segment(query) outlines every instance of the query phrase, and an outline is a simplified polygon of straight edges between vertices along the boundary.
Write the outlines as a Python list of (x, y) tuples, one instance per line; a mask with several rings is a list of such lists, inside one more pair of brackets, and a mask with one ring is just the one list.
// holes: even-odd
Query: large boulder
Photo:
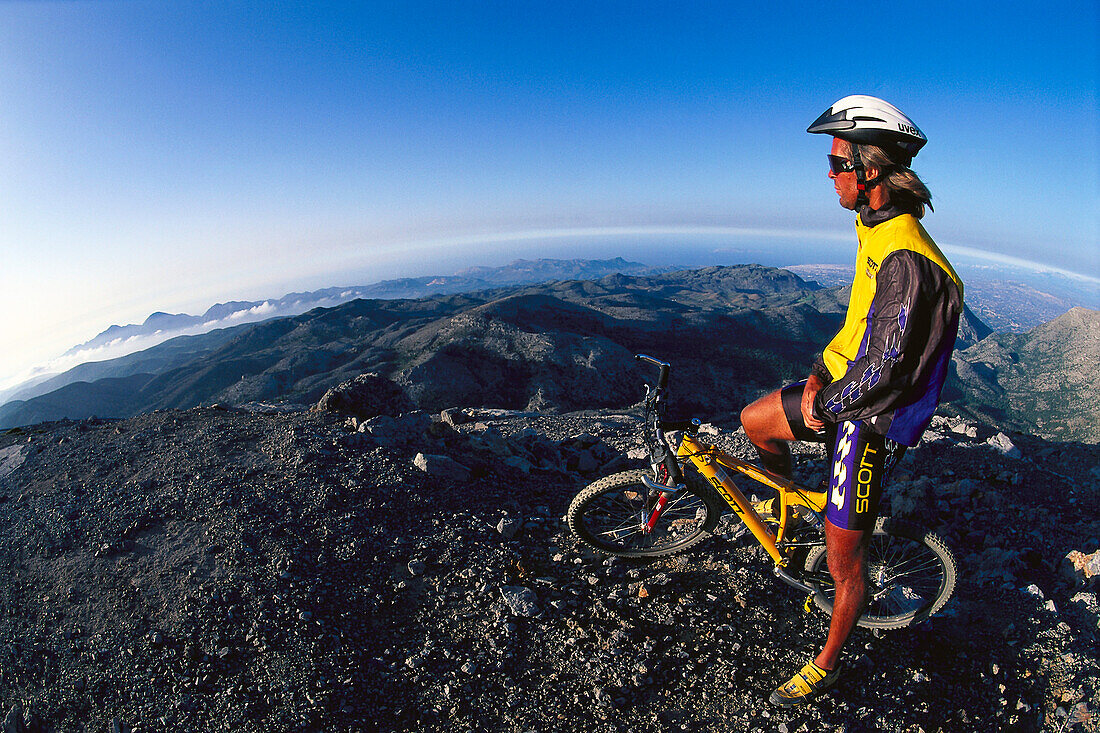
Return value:
[(351, 415), (360, 419), (366, 419), (381, 415), (396, 416), (416, 408), (402, 389), (390, 380), (375, 373), (367, 373), (358, 376), (327, 391), (314, 408), (318, 412), (331, 411)]

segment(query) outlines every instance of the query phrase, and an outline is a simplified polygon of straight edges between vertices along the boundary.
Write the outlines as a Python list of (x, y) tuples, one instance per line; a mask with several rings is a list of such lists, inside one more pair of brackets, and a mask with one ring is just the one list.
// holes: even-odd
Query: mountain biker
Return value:
[(802, 704), (832, 685), (840, 675), (839, 654), (867, 602), (866, 554), (884, 481), (903, 452), (918, 441), (939, 402), (962, 312), (962, 282), (919, 221), (932, 196), (909, 166), (927, 139), (914, 122), (892, 105), (872, 96), (854, 95), (838, 100), (810, 125), (806, 132), (832, 135), (829, 173), (842, 207), (855, 211), (858, 242), (855, 277), (844, 323), (813, 366), (806, 380), (770, 393), (744, 408), (740, 419), (767, 472), (791, 478), (790, 440), (824, 442), (831, 447), (831, 469), (828, 479), (826, 538), (828, 567), (837, 587), (828, 637), (821, 652), (770, 696), (770, 702), (783, 706)]

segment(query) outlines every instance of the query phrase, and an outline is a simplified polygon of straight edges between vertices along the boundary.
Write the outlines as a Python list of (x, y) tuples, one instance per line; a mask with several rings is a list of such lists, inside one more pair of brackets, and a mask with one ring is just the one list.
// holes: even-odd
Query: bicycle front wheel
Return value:
[[(952, 552), (938, 535), (889, 518), (879, 518), (870, 541), (867, 554), (868, 606), (856, 625), (868, 628), (893, 629), (905, 627), (923, 620), (942, 609), (953, 593), (956, 581), (956, 563)], [(823, 545), (810, 549), (805, 562), (807, 579), (815, 588), (814, 600), (817, 606), (831, 615), (835, 593), (834, 584), (827, 571), (826, 550)]]
[(717, 525), (722, 508), (714, 494), (694, 481), (688, 481), (686, 491), (669, 500), (655, 528), (647, 532), (645, 526), (658, 495), (641, 482), (647, 471), (635, 470), (612, 475), (599, 480), (582, 490), (571, 502), (567, 514), (568, 525), (579, 539), (599, 552), (619, 557), (636, 558), (668, 556), (688, 549), (709, 535)]

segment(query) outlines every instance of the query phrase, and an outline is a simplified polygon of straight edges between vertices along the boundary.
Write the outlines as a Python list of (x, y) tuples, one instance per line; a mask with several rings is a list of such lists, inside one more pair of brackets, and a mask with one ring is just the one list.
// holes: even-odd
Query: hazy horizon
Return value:
[[(854, 238), (836, 234), (813, 241), (806, 232), (752, 230), (728, 228), (622, 228), (612, 231), (587, 229), (534, 232), (484, 239), (469, 238), (470, 251), (461, 252), (462, 240), (452, 239), (432, 257), (424, 255), (440, 244), (425, 243), (411, 249), (422, 254), (416, 262), (390, 263), (370, 268), (364, 267), (273, 285), (253, 294), (230, 292), (187, 309), (151, 304), (142, 316), (122, 323), (104, 323), (90, 328), (84, 340), (58, 345), (52, 358), (0, 372), (0, 391), (8, 391), (35, 378), (62, 372), (81, 363), (111, 359), (148, 348), (180, 335), (189, 335), (295, 313), (273, 312), (262, 304), (296, 292), (367, 286), (386, 280), (433, 276), (451, 276), (475, 266), (502, 267), (520, 259), (595, 260), (622, 259), (654, 267), (702, 267), (714, 265), (760, 264), (775, 267), (822, 265), (853, 266)], [(942, 246), (961, 273), (976, 273), (984, 268), (1002, 278), (1018, 281), (1045, 292), (1061, 282), (1061, 292), (1051, 293), (1094, 309), (1100, 308), (1100, 279), (1040, 264), (946, 244)], [(217, 321), (172, 331), (156, 337), (144, 337), (69, 354), (64, 353), (116, 326), (141, 325), (153, 313), (201, 315), (215, 305), (240, 301), (261, 303)]]

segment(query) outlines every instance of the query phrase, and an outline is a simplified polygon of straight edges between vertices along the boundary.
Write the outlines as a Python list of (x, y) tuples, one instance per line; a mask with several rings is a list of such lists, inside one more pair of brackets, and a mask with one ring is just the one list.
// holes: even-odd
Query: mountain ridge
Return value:
[[(386, 280), (366, 286), (327, 288), (313, 291), (288, 293), (281, 298), (258, 301), (232, 301), (216, 304), (200, 316), (154, 312), (141, 324), (113, 325), (94, 338), (68, 350), (61, 358), (85, 360), (75, 369), (60, 373), (41, 374), (0, 392), (0, 404), (33, 398), (73, 381), (86, 381), (97, 378), (98, 364), (114, 361), (112, 354), (131, 354), (179, 336), (195, 335), (305, 312), (313, 307), (331, 307), (356, 297), (379, 298), (412, 298), (558, 280), (593, 279), (615, 272), (630, 274), (662, 274), (684, 268), (647, 266), (618, 257), (604, 260), (518, 259), (505, 266), (467, 268), (454, 274)], [(1071, 302), (1016, 282), (990, 281), (988, 274), (978, 273), (979, 280), (968, 280), (967, 305), (989, 320), (993, 331), (1023, 332), (1027, 328), (1047, 321), (1069, 309)], [(852, 267), (833, 265), (797, 265), (786, 268), (791, 272), (820, 280), (829, 288), (849, 283)], [(114, 364), (103, 369), (99, 376), (123, 376)], [(985, 333), (965, 333), (961, 334), (967, 345), (983, 337)], [(805, 281), (806, 288), (820, 287), (811, 280)], [(978, 317), (972, 312), (968, 321), (978, 323)], [(193, 341), (196, 349), (202, 348), (200, 341)], [(1007, 307), (1009, 316), (999, 314)]]
[[(696, 392), (686, 404), (709, 419), (732, 424), (742, 406), (768, 389), (803, 377), (808, 364), (838, 328), (846, 306), (846, 289), (809, 284), (788, 271), (751, 265), (683, 270), (648, 276), (615, 273), (596, 280), (565, 280), (418, 299), (364, 300), (166, 343), (145, 352), (73, 373), (96, 379), (35, 398), (0, 406), (0, 428), (66, 417), (124, 417), (159, 409), (184, 409), (203, 404), (289, 403), (310, 404), (335, 385), (364, 373), (377, 373), (399, 385), (421, 409), (440, 410), (456, 402), (506, 409), (564, 411), (632, 404), (636, 379), (632, 353), (651, 352), (678, 363)], [(1094, 310), (1076, 309), (1024, 335), (994, 334), (967, 308), (961, 323), (952, 376), (944, 390), (945, 408), (1019, 431), (1061, 439), (1100, 440), (1097, 388), (1087, 380), (1091, 360), (1099, 360)]]
[(1023, 432), (1031, 432), (1052, 439), (1072, 438), (1089, 442), (1100, 442), (1100, 403), (1096, 379), (1096, 364), (1100, 363), (1100, 311), (1076, 307), (1066, 313), (1023, 334), (995, 334), (957, 353), (953, 360), (956, 379), (954, 388), (945, 395), (947, 403), (963, 415)]
[[(618, 373), (629, 360), (623, 348), (655, 348), (669, 329), (687, 328), (685, 334), (704, 339), (708, 325), (725, 331), (718, 341), (735, 345), (748, 334), (804, 362), (813, 342), (835, 328), (842, 306), (835, 293), (808, 286), (792, 274), (755, 265), (671, 273), (647, 278), (617, 274), (599, 280), (565, 281), (416, 300), (359, 300), (329, 309), (317, 309), (296, 317), (269, 321), (219, 335), (217, 344), (206, 344), (198, 357), (187, 354), (142, 387), (143, 395), (128, 403), (125, 412), (110, 404), (94, 414), (120, 417), (139, 403), (142, 410), (192, 406), (200, 402), (284, 399), (314, 401), (326, 388), (363, 371), (379, 371), (409, 385), (408, 370), (417, 365), (419, 375), (450, 361), (459, 374), (476, 373), (456, 366), (486, 354), (482, 336), (510, 331), (501, 348), (519, 353), (523, 343), (540, 341), (550, 349), (545, 333), (565, 327), (574, 335), (551, 348), (572, 352), (582, 362), (613, 350)], [(43, 403), (34, 399), (0, 406), (0, 425), (66, 416), (34, 410)], [(554, 371), (532, 365), (523, 386), (533, 394), (556, 392)], [(451, 328), (453, 344), (444, 345), (428, 337), (441, 328)], [(470, 325), (462, 332), (446, 322), (464, 310), (472, 310), (460, 319)], [(430, 359), (417, 353), (425, 342), (444, 351)], [(758, 363), (784, 359), (749, 348)], [(604, 340), (610, 335), (628, 345), (613, 348)], [(499, 400), (501, 396), (485, 386), (485, 397)], [(501, 366), (516, 366), (514, 353)], [(791, 353), (790, 340), (805, 342)], [(776, 340), (775, 334), (786, 331), (791, 338)], [(677, 350), (692, 350), (679, 338)], [(473, 385), (484, 382), (471, 375)], [(627, 399), (620, 391), (613, 398)], [(592, 375), (591, 367), (579, 371)]]
[(361, 286), (337, 286), (311, 291), (289, 293), (279, 298), (256, 301), (231, 301), (213, 305), (200, 316), (185, 314), (153, 313), (141, 324), (113, 325), (91, 339), (68, 350), (66, 355), (104, 346), (118, 340), (152, 335), (159, 331), (179, 330), (236, 317), (245, 319), (247, 312), (261, 310), (255, 315), (275, 317), (298, 314), (314, 307), (329, 307), (355, 299), (374, 299), (419, 298), (439, 294), (483, 290), (497, 287), (560, 279), (583, 279), (602, 276), (612, 271), (655, 272), (661, 269), (617, 257), (604, 260), (532, 260), (518, 259), (505, 266), (466, 268), (451, 276), (430, 275), (421, 277), (392, 279)]

